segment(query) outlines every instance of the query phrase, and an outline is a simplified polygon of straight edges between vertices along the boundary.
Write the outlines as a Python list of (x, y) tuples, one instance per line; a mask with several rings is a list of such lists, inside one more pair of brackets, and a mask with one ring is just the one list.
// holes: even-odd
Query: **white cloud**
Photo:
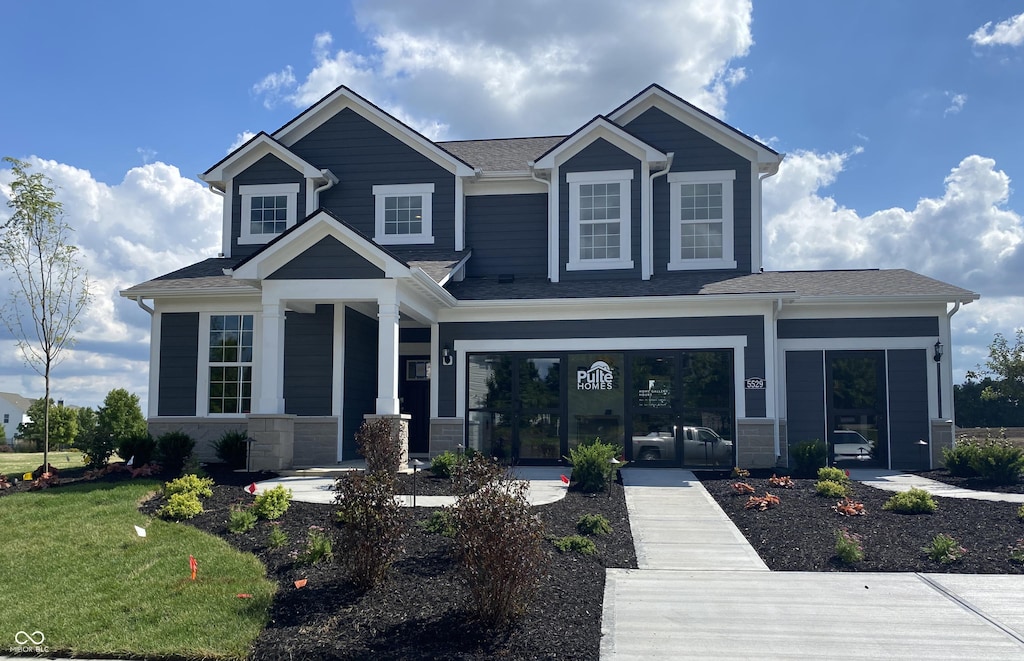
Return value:
[(154, 160), (158, 152), (155, 150), (149, 148), (138, 147), (136, 150), (142, 160), (143, 164), (147, 164)]
[[(253, 89), (271, 106), (283, 98), (302, 109), (343, 83), (431, 137), (495, 137), (571, 131), (598, 112), (607, 112), (651, 82), (660, 83), (712, 113), (722, 115), (728, 91), (746, 77), (745, 69), (729, 66), (733, 59), (744, 56), (751, 45), (751, 3), (747, 0), (668, 3), (649, 0), (627, 3), (568, 0), (553, 5), (537, 0), (514, 3), (486, 0), (468, 6), (456, 3), (411, 3), (395, 0), (355, 3), (356, 21), (372, 46), (366, 54), (336, 47), (330, 33), (316, 34), (313, 45), (314, 68), (299, 82), (290, 66), (261, 80)], [(560, 110), (555, 116), (541, 111), (550, 107)], [(448, 135), (448, 126), (455, 127), (459, 135)]]
[(1024, 12), (993, 25), (991, 21), (986, 23), (970, 34), (968, 38), (975, 44), (981, 46), (1007, 45), (1012, 46), (1021, 46), (1024, 42)]
[(963, 108), (968, 98), (966, 94), (960, 93), (953, 93), (948, 91), (944, 93), (950, 100), (950, 105), (945, 110), (943, 114), (945, 116), (952, 114), (958, 114)]
[(226, 151), (226, 153), (231, 153), (254, 137), (255, 137), (256, 133), (249, 131), (243, 131), (243, 132), (236, 134), (236, 138)]

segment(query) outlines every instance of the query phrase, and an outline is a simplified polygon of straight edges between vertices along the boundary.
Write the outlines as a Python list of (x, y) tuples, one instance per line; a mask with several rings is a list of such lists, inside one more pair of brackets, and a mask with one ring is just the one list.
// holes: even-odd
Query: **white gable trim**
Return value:
[(324, 181), (328, 178), (326, 173), (296, 155), (284, 146), (265, 133), (260, 133), (225, 159), (205, 173), (198, 177), (208, 183), (222, 183), (251, 166), (266, 155), (272, 154), (299, 172), (306, 178)]
[(625, 131), (603, 117), (597, 117), (547, 153), (534, 164), (535, 169), (549, 169), (564, 162), (601, 137), (642, 162), (667, 162), (667, 155)]

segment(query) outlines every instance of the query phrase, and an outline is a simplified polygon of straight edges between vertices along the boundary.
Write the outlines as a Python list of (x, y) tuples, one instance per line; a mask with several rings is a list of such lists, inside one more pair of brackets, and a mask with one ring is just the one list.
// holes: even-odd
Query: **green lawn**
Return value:
[[(43, 453), (24, 453), (2, 452), (0, 456), (0, 474), (21, 479), (22, 475), (39, 467), (43, 462)], [(49, 463), (59, 471), (71, 468), (78, 468), (84, 465), (81, 452), (75, 451), (50, 451)]]
[[(0, 608), (0, 652), (5, 653), (17, 631), (42, 632), (49, 651), (81, 656), (110, 654), (169, 655), (191, 658), (244, 658), (253, 640), (264, 626), (276, 586), (266, 579), (264, 567), (255, 557), (235, 551), (225, 541), (183, 525), (151, 519), (138, 512), (137, 503), (160, 485), (152, 481), (134, 481), (115, 484), (85, 484), (0, 497), (0, 581), (5, 586)], [(189, 554), (198, 560), (198, 580), (190, 581)], [(137, 537), (134, 525), (148, 529), (146, 538)], [(239, 593), (250, 594), (252, 598), (238, 598)]]

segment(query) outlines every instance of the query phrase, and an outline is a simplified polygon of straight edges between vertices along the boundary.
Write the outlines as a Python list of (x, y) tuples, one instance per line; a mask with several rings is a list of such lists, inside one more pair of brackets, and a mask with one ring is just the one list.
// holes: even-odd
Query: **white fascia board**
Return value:
[(322, 170), (309, 163), (266, 134), (262, 133), (251, 141), (238, 149), (232, 154), (208, 172), (198, 176), (207, 183), (223, 183), (233, 176), (249, 167), (268, 154), (272, 154), (299, 172), (306, 178), (325, 181), (326, 177)]
[(797, 305), (811, 305), (815, 306), (824, 305), (889, 305), (898, 306), (902, 309), (911, 304), (921, 304), (936, 303), (943, 304), (959, 302), (966, 304), (980, 298), (976, 293), (971, 296), (961, 297), (942, 295), (879, 295), (875, 296), (853, 295), (821, 296), (801, 296)]
[(344, 86), (341, 86), (299, 115), (273, 134), (274, 138), (287, 146), (291, 146), (346, 108), (350, 108), (362, 117), (439, 165), (457, 176), (471, 176), (475, 173), (470, 166), (439, 147), (435, 143)]
[(221, 312), (225, 313), (238, 312), (249, 312), (260, 309), (261, 299), (258, 291), (257, 294), (244, 297), (228, 297), (212, 298), (199, 300), (195, 299), (187, 300), (182, 299), (162, 300), (155, 301), (154, 309), (159, 313), (180, 312)]
[(191, 289), (170, 289), (136, 290), (129, 292), (125, 290), (118, 292), (121, 296), (132, 300), (149, 299), (155, 301), (165, 299), (207, 298), (260, 295), (259, 287), (244, 287), (232, 286), (230, 287), (210, 287)]
[(667, 162), (667, 155), (625, 131), (620, 127), (599, 116), (535, 162), (535, 169), (549, 169), (565, 161), (598, 139), (603, 138), (625, 152), (642, 161), (651, 162)]
[(328, 303), (363, 301), (391, 301), (395, 300), (396, 281), (387, 279), (359, 280), (270, 280), (264, 282), (263, 301), (268, 302), (295, 300), (327, 304)]

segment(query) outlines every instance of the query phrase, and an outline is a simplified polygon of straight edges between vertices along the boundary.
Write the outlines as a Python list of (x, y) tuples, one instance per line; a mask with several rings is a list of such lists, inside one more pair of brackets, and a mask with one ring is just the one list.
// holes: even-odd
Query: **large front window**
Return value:
[(241, 227), (239, 243), (246, 244), (256, 244), (265, 243), (295, 225), (297, 218), (297, 198), (301, 187), (297, 182), (290, 184), (256, 185), (243, 185), (238, 187), (241, 198)]
[(733, 209), (733, 189), (734, 171), (716, 171), (712, 172), (682, 172), (668, 174), (668, 180), (671, 186), (671, 214), (672, 222), (670, 234), (671, 245), (669, 270), (678, 270), (712, 268), (735, 268), (733, 245), (734, 224)]
[(375, 198), (375, 233), (374, 240), (379, 244), (414, 244), (433, 243), (432, 226), (432, 196), (435, 184), (404, 184), (400, 185), (380, 185), (372, 187)]
[(568, 270), (582, 270), (632, 268), (630, 239), (631, 235), (631, 190), (632, 170), (620, 171), (569, 173), (566, 178), (570, 191), (569, 207), (570, 241)]
[(209, 348), (209, 384), (208, 413), (213, 414), (242, 414), (251, 412), (253, 347), (253, 316), (242, 314), (210, 315)]

